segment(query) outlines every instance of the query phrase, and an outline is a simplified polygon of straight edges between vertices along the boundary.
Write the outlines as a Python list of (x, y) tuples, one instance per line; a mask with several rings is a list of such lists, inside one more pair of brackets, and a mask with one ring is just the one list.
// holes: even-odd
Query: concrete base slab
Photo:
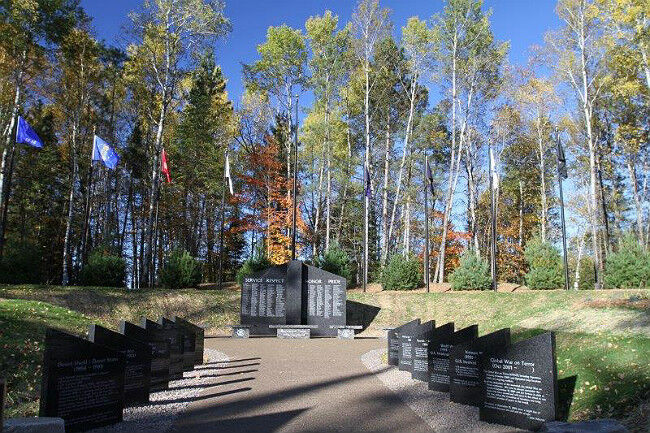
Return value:
[(4, 426), (3, 433), (65, 433), (65, 427), (63, 418), (43, 417), (30, 417), (28, 418), (13, 418), (5, 421)]

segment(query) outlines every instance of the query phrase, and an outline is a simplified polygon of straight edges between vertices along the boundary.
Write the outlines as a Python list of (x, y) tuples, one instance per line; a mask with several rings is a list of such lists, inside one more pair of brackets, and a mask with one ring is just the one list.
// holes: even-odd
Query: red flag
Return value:
[(167, 156), (166, 152), (163, 147), (162, 152), (161, 169), (162, 173), (166, 176), (167, 183), (171, 183), (170, 172), (168, 167)]

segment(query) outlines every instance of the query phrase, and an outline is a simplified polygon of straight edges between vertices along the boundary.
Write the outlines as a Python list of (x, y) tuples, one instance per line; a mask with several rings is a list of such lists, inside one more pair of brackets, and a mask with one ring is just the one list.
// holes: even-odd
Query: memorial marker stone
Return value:
[(435, 326), (435, 321), (431, 321), (421, 325), (418, 332), (415, 336), (412, 346), (412, 379), (427, 382), (429, 379), (428, 344)]
[(170, 380), (178, 380), (183, 378), (183, 356), (182, 352), (183, 348), (182, 335), (178, 329), (168, 329), (159, 324), (144, 317), (141, 317), (141, 326), (147, 330), (155, 334), (160, 338), (166, 339), (169, 343), (169, 376)]
[(119, 352), (124, 355), (125, 359), (124, 392), (125, 390), (124, 402), (125, 406), (130, 406), (149, 403), (151, 372), (151, 364), (152, 356), (150, 347), (145, 343), (126, 336), (117, 332), (105, 328), (98, 325), (91, 325), (89, 329), (89, 341), (102, 345)]
[(187, 329), (195, 333), (195, 338), (194, 365), (199, 365), (203, 364), (204, 350), (204, 329), (201, 327), (181, 318), (177, 316), (174, 318), (174, 322)]
[(88, 430), (92, 428), (113, 424), (123, 420), (124, 395), (125, 359), (123, 354), (106, 347), (48, 327), (46, 331), (39, 416), (45, 417), (58, 417), (64, 419), (66, 432), (70, 433)]
[(388, 353), (388, 365), (398, 366), (399, 362), (399, 358), (401, 350), (401, 342), (399, 336), (400, 330), (418, 325), (420, 324), (420, 319), (416, 319), (388, 331), (387, 335)]
[(416, 336), (425, 330), (429, 330), (435, 327), (435, 321), (428, 321), (430, 322), (421, 323), (416, 326), (403, 329), (399, 334), (401, 355), (400, 353), (398, 364), (398, 369), (402, 371), (407, 371), (412, 372), (413, 368), (413, 348)]
[(268, 268), (244, 279), (242, 284), (241, 307), (241, 325), (250, 325), (250, 334), (272, 335), (274, 331), (269, 325), (318, 325), (311, 333), (317, 336), (337, 336), (337, 328), (332, 326), (346, 326), (346, 280), (339, 276), (293, 259), (286, 264)]
[(450, 400), (457, 403), (480, 406), (482, 399), (482, 392), (481, 372), (483, 359), (489, 357), (494, 351), (507, 347), (510, 343), (510, 330), (506, 328), (453, 346), (450, 356)]
[(545, 421), (556, 421), (558, 404), (557, 371), (555, 352), (555, 335), (551, 331), (529, 339), (512, 344), (507, 347), (497, 349), (488, 356), (484, 356), (482, 361), (483, 403), (479, 410), (481, 420), (493, 423), (498, 423), (531, 430), (538, 430)]
[(183, 371), (192, 371), (194, 367), (196, 336), (194, 332), (180, 325), (175, 322), (164, 317), (159, 317), (158, 323), (167, 329), (173, 329), (178, 331), (182, 338), (182, 359)]
[(170, 359), (169, 344), (166, 338), (158, 333), (154, 333), (130, 322), (121, 321), (118, 328), (120, 332), (126, 336), (145, 343), (149, 345), (152, 357), (151, 362), (150, 391), (158, 391), (167, 389), (169, 380), (169, 363)]
[(449, 352), (452, 345), (452, 341), (454, 333), (454, 323), (452, 322), (431, 330), (430, 337), (427, 345), (428, 355), (428, 369), (429, 373), (428, 382), (428, 389), (437, 391), (448, 392), (449, 388)]

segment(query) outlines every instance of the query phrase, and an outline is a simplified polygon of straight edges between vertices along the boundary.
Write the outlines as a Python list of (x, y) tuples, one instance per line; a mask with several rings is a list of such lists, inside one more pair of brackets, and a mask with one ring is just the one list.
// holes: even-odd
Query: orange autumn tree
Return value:
[[(448, 223), (447, 237), (445, 247), (445, 276), (450, 276), (459, 265), (460, 261), (460, 257), (465, 249), (465, 245), (472, 235), (467, 232), (456, 231), (453, 224), (450, 219)], [(432, 216), (433, 224), (431, 228), (431, 246), (439, 245), (442, 235), (442, 231), (443, 213), (439, 211), (433, 211)], [(437, 248), (430, 247), (431, 273), (432, 281), (435, 271), (435, 264), (437, 263), (439, 252)]]
[[(272, 128), (271, 132), (264, 137), (263, 142), (249, 148), (245, 155), (246, 161), (241, 178), (244, 184), (242, 198), (252, 211), (245, 219), (245, 228), (259, 233), (263, 239), (266, 256), (273, 264), (282, 264), (291, 259), (292, 202), (291, 195), (292, 189), (292, 179), (287, 177), (286, 162), (286, 144), (290, 139), (286, 120), (279, 118), (277, 126)], [(305, 226), (298, 211), (298, 228)]]

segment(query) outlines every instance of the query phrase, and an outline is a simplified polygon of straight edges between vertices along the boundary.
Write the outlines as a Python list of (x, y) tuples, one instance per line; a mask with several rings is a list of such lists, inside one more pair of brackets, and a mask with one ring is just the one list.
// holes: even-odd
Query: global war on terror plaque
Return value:
[(555, 336), (553, 332), (549, 332), (498, 349), (482, 359), (482, 371), (481, 378), (484, 385), (479, 413), (482, 421), (503, 424), (535, 431), (539, 429), (544, 422), (556, 420), (558, 403), (557, 370), (555, 352)]

